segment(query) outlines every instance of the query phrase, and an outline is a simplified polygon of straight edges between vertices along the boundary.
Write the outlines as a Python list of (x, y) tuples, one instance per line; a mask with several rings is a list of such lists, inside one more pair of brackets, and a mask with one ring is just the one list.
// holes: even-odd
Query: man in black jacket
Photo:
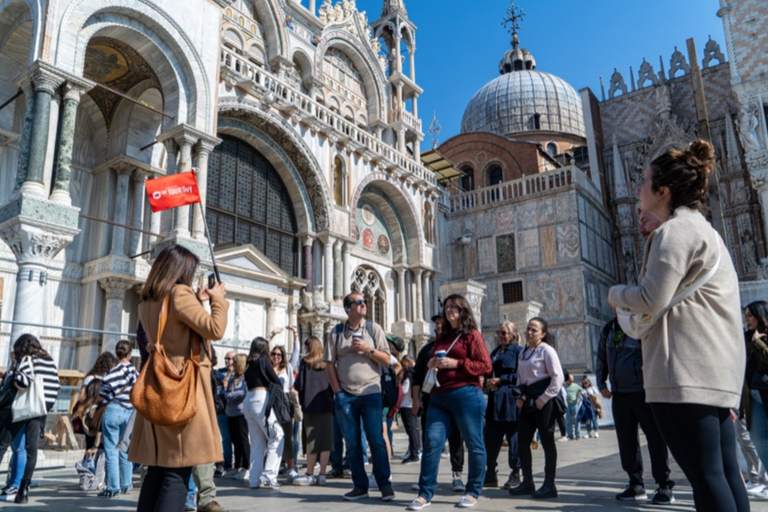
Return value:
[[(668, 460), (668, 450), (657, 428), (650, 406), (646, 403), (643, 385), (641, 344), (638, 340), (631, 338), (622, 331), (618, 322), (615, 318), (606, 324), (602, 331), (598, 351), (596, 366), (597, 385), (603, 397), (612, 400), (612, 408), (622, 467), (629, 477), (629, 486), (615, 497), (619, 500), (627, 501), (648, 499), (643, 482), (643, 464), (638, 435), (638, 425), (642, 428), (647, 440), (651, 460), (652, 474), (658, 486), (652, 501), (655, 504), (668, 504), (674, 501), (672, 490), (674, 482), (669, 479), (670, 471)], [(610, 378), (610, 391), (605, 382)]]

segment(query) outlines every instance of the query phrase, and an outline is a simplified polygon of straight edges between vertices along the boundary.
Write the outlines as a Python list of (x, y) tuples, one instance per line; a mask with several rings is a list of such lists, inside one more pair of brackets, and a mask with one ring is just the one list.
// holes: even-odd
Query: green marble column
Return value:
[(38, 70), (32, 77), (35, 90), (35, 106), (30, 139), (28, 166), (25, 183), (40, 184), (32, 188), (41, 188), (44, 182), (44, 169), (47, 150), (50, 121), (50, 113), (52, 96), (61, 82), (60, 78), (47, 71)]
[(26, 179), (28, 169), (30, 144), (33, 122), (35, 114), (35, 102), (34, 89), (30, 83), (25, 83), (22, 87), (24, 92), (25, 104), (25, 110), (20, 140), (19, 141), (19, 152), (16, 179), (14, 191), (19, 190)]
[(69, 191), (71, 176), (71, 166), (77, 110), (82, 90), (71, 84), (66, 84), (64, 88), (62, 112), (59, 139), (57, 164), (53, 189), (50, 200), (71, 204)]

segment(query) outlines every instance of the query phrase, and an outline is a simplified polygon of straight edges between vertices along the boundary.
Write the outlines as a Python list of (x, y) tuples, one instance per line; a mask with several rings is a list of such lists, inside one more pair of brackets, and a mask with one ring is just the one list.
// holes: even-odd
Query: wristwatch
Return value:
[(375, 351), (375, 350), (373, 347), (369, 352), (369, 357), (372, 357), (374, 355)]

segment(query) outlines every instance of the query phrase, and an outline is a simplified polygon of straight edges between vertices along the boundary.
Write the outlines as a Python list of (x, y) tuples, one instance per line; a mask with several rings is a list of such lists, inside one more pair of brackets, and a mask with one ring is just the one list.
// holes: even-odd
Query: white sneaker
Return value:
[(588, 433), (584, 436), (585, 438), (586, 439), (587, 439), (591, 437), (591, 435), (592, 434)]
[(748, 493), (748, 497), (756, 501), (768, 501), (768, 489), (764, 489), (757, 493)]
[(243, 468), (239, 470), (230, 478), (237, 480), (245, 480), (249, 479), (249, 470)]
[(430, 506), (431, 502), (424, 500), (424, 498), (417, 498), (408, 505), (406, 509), (413, 511), (417, 511)]
[(594, 432), (593, 434), (593, 438), (599, 438), (599, 436), (598, 432)]
[(757, 483), (747, 482), (746, 487), (748, 495), (752, 495), (757, 494), (764, 490), (765, 486), (761, 483)]
[(558, 442), (565, 442), (569, 441), (568, 437), (567, 436), (563, 436), (558, 439)]
[(478, 499), (470, 495), (466, 495), (461, 498), (457, 504), (457, 507), (462, 508), (469, 508), (473, 507), (478, 503)]
[(292, 484), (298, 486), (307, 486), (316, 485), (318, 479), (313, 475), (305, 475), (303, 476), (298, 476), (292, 479)]

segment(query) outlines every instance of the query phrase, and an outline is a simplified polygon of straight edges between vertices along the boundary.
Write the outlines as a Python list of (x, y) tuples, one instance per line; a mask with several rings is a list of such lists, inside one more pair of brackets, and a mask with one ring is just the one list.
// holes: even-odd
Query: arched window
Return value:
[(501, 167), (497, 165), (492, 165), (488, 170), (488, 185), (491, 186), (497, 185), (503, 182), (503, 172)]
[(377, 272), (370, 268), (361, 266), (354, 272), (354, 282), (352, 285), (352, 290), (363, 295), (367, 302), (367, 314), (366, 319), (374, 321), (383, 327), (385, 331), (387, 330), (386, 319), (386, 292), (381, 278)]
[(538, 112), (533, 115), (533, 119), (534, 129), (536, 130), (540, 130), (541, 128), (541, 116)]
[(274, 167), (264, 156), (248, 144), (231, 136), (221, 135), (222, 143), (213, 150), (210, 159), (208, 173), (206, 214), (212, 242), (223, 247), (251, 244), (259, 250), (290, 275), (296, 275), (297, 231), (296, 222), (292, 204), (286, 188)]
[(546, 148), (547, 152), (551, 157), (555, 157), (558, 153), (558, 149), (556, 144), (551, 142), (547, 144)]
[(339, 156), (336, 156), (334, 160), (333, 173), (333, 190), (335, 205), (341, 206), (345, 206), (345, 186), (344, 188), (345, 180), (343, 162)]
[(461, 178), (461, 188), (465, 191), (470, 191), (474, 189), (474, 170), (469, 166), (463, 166), (460, 170), (466, 175)]

